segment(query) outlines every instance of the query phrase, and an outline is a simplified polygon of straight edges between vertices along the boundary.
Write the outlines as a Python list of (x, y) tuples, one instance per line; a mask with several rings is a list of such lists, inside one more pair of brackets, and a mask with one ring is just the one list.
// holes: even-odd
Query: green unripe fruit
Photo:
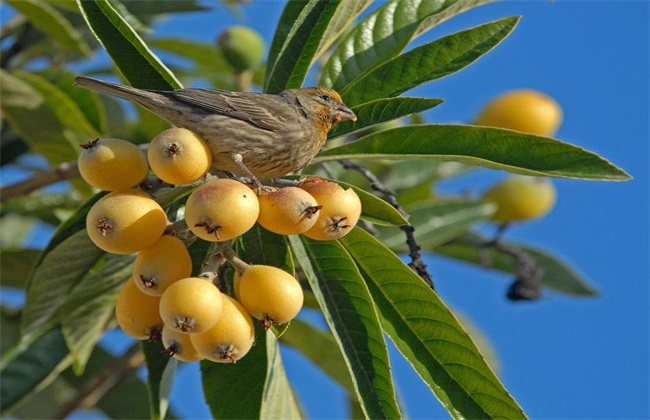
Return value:
[(237, 73), (249, 70), (253, 70), (261, 64), (264, 54), (265, 45), (263, 39), (260, 34), (248, 27), (244, 26), (232, 26), (223, 32), (218, 38), (217, 43), (221, 48), (224, 56), (228, 62)]
[(540, 217), (548, 213), (554, 205), (556, 200), (556, 191), (552, 183), (547, 178), (539, 178), (518, 176), (514, 176), (506, 179), (497, 184), (484, 193), (483, 198), (495, 203), (497, 207), (496, 212), (492, 215), (491, 220), (499, 222), (508, 222), (521, 221)]

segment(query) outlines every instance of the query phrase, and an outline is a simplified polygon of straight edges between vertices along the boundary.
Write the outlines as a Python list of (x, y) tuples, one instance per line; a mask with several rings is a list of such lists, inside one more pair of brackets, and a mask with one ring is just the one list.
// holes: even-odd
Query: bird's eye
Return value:
[(328, 102), (332, 99), (331, 98), (329, 95), (321, 95), (320, 97), (323, 101)]

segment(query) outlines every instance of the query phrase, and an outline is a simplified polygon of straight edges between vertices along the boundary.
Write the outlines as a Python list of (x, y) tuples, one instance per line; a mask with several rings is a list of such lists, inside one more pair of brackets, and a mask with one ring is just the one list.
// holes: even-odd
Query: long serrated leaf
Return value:
[(443, 161), (453, 161), (526, 175), (599, 180), (621, 181), (630, 179), (629, 175), (600, 156), (579, 147), (553, 139), (509, 130), (466, 125), (439, 125), (431, 124), (406, 126), (371, 134), (355, 142), (322, 152), (314, 159), (315, 163), (338, 159), (387, 159), (432, 158)]
[(398, 55), (411, 40), (445, 20), (465, 10), (493, 0), (394, 0), (388, 2), (368, 16), (351, 30), (340, 43), (329, 59), (323, 70), (320, 82), (322, 86), (329, 86), (338, 90), (342, 89), (353, 80), (371, 70), (382, 63)]
[(32, 274), (29, 280), (22, 323), (22, 328), (24, 335), (32, 332), (47, 323), (56, 321), (53, 317), (64, 300), (66, 295), (77, 282), (105, 255), (104, 251), (99, 249), (92, 243), (85, 230), (80, 230), (61, 242), (57, 247), (46, 253)]
[(256, 342), (247, 355), (235, 364), (225, 364), (206, 361), (201, 362), (202, 383), (206, 401), (214, 418), (246, 419), (260, 418), (261, 409), (268, 367), (268, 357), (266, 343), (267, 334), (259, 326), (256, 330)]
[(380, 98), (397, 96), (421, 84), (447, 76), (469, 65), (496, 46), (511, 33), (518, 21), (519, 17), (509, 17), (455, 33), (418, 47), (383, 63), (371, 71), (355, 79), (339, 91), (341, 95), (349, 106), (365, 103)]
[(71, 362), (60, 328), (56, 327), (46, 332), (24, 339), (15, 347), (3, 355), (0, 364), (0, 413), (4, 416), (7, 411), (11, 409), (24, 398), (41, 387), (54, 375), (66, 368)]
[(340, 240), (344, 247), (354, 258), (368, 286), (380, 315), (383, 329), (406, 359), (410, 362), (424, 381), (454, 418), (524, 418), (525, 414), (491, 370), (475, 345), (452, 313), (434, 291), (429, 288), (410, 268), (375, 238), (363, 230), (356, 228)]
[(77, 375), (82, 373), (96, 343), (102, 337), (107, 323), (113, 314), (114, 303), (122, 286), (132, 275), (132, 265), (135, 255), (122, 255), (111, 258), (101, 267), (82, 279), (66, 296), (64, 301), (60, 308), (62, 329), (67, 345), (73, 358), (73, 369)]
[(330, 331), (323, 331), (300, 319), (293, 319), (291, 323), (290, 327), (286, 329), (280, 338), (281, 342), (292, 347), (301, 353), (331, 378), (348, 391), (351, 396), (355, 396), (355, 390), (342, 354), (339, 350), (337, 343)]
[(169, 405), (169, 397), (171, 390), (176, 369), (178, 365), (178, 360), (163, 354), (164, 348), (161, 341), (149, 342), (151, 341), (141, 341), (142, 349), (144, 353), (147, 369), (147, 383), (149, 399), (150, 415), (150, 419), (161, 419), (165, 418)]
[[(561, 293), (574, 296), (590, 297), (598, 295), (598, 291), (585, 279), (560, 258), (550, 253), (537, 248), (515, 243), (503, 242), (504, 246), (518, 248), (532, 256), (543, 269), (542, 282), (544, 286)], [(467, 234), (449, 243), (425, 249), (431, 249), (438, 254), (480, 266), (484, 268), (490, 268), (511, 274), (515, 273), (515, 267), (511, 258), (498, 252), (492, 248), (483, 250), (488, 252), (488, 258), (491, 263), (491, 267), (485, 267), (482, 263), (486, 260), (481, 258), (481, 244), (485, 244), (489, 240), (474, 234)]]
[(90, 47), (83, 38), (80, 32), (66, 19), (64, 15), (45, 1), (39, 0), (8, 0), (7, 2), (27, 18), (31, 24), (35, 26), (49, 38), (53, 40), (63, 50), (75, 53), (85, 57), (90, 57), (92, 52)]
[[(413, 203), (407, 207), (406, 212), (410, 215), (409, 222), (415, 228), (414, 233), (416, 242), (422, 247), (429, 247), (446, 242), (459, 236), (468, 231), (476, 223), (486, 220), (494, 211), (494, 204), (473, 200), (441, 200), (437, 198), (431, 198)], [(377, 226), (380, 242), (397, 252), (408, 252), (408, 248), (404, 234), (401, 230), (384, 228)]]
[(76, 0), (90, 29), (111, 57), (118, 68), (132, 86), (145, 89), (171, 90), (180, 88), (181, 84), (167, 67), (155, 56), (136, 32), (116, 11), (107, 0)]
[(292, 24), (290, 31), (285, 36), (284, 41), (274, 61), (267, 63), (264, 89), (264, 93), (278, 93), (286, 89), (301, 87), (326, 29), (341, 0), (310, 0), (302, 9), (296, 20)]
[(265, 340), (268, 362), (267, 367), (266, 378), (260, 415), (260, 419), (302, 419), (302, 415), (286, 375), (283, 365), (277, 340), (273, 332), (269, 330), (265, 332)]
[(328, 137), (333, 138), (366, 128), (371, 126), (407, 116), (416, 113), (422, 112), (432, 108), (443, 102), (443, 99), (436, 99), (405, 97), (397, 98), (386, 98), (373, 101), (352, 108), (357, 117), (357, 121), (343, 121), (334, 128)]
[(342, 246), (336, 241), (316, 241), (291, 235), (289, 239), (293, 252), (301, 266), (322, 309), (326, 320), (341, 350), (352, 378), (357, 396), (367, 418), (400, 418), (400, 412), (395, 395), (386, 346), (371, 296), (354, 262)]

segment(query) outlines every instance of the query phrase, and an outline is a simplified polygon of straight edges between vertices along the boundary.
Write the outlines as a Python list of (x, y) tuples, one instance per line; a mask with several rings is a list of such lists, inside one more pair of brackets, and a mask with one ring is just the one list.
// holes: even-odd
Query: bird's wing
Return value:
[(245, 121), (265, 130), (276, 131), (285, 126), (287, 121), (297, 117), (297, 113), (288, 104), (269, 95), (246, 92), (233, 92), (210, 89), (183, 89), (171, 92), (164, 92), (164, 94), (174, 100), (182, 102), (210, 113), (220, 114)]

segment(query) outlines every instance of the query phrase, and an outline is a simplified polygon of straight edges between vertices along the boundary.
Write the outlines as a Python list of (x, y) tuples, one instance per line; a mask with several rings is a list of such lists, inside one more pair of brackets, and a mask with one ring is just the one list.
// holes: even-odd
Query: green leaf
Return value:
[(321, 152), (312, 163), (341, 159), (392, 159), (431, 158), (443, 161), (455, 161), (471, 165), (503, 170), (524, 175), (600, 180), (622, 181), (630, 179), (629, 175), (600, 156), (579, 147), (553, 139), (502, 129), (464, 125), (438, 125), (433, 124), (405, 126), (371, 134), (355, 142)]
[(354, 384), (355, 390), (367, 418), (400, 418), (400, 412), (395, 395), (386, 346), (371, 296), (354, 262), (338, 241), (316, 241), (303, 237), (290, 236), (289, 240), (294, 254), (303, 270), (320, 304), (328, 324), (342, 352)]
[(293, 260), (291, 253), (284, 236), (273, 233), (257, 224), (243, 235), (234, 243), (235, 251), (241, 259), (250, 264), (259, 264), (275, 266), (293, 275), (295, 271)]
[(277, 340), (273, 332), (269, 330), (265, 332), (265, 339), (267, 355), (267, 364), (266, 379), (259, 419), (301, 419), (303, 418), (288, 380), (284, 369)]
[(0, 68), (0, 95), (2, 98), (2, 107), (12, 107), (30, 109), (36, 109), (43, 104), (44, 100), (42, 95), (28, 83), (6, 71)]
[(135, 255), (121, 255), (108, 258), (105, 264), (85, 277), (67, 294), (63, 303), (60, 308), (62, 329), (67, 345), (73, 358), (73, 369), (76, 374), (82, 373), (95, 345), (102, 336), (108, 322), (114, 313), (114, 303), (122, 286), (129, 280), (132, 274), (132, 265)]
[(76, 153), (78, 149), (78, 144), (83, 142), (88, 137), (96, 137), (101, 135), (89, 121), (77, 102), (69, 95), (55, 84), (38, 74), (14, 70), (13, 74), (28, 83), (42, 95), (45, 101), (45, 105), (50, 109), (62, 126), (69, 130), (79, 134), (75, 139), (75, 143), (71, 144)]
[(48, 252), (44, 252), (44, 256), (32, 273), (28, 285), (22, 324), (23, 333), (27, 334), (34, 331), (45, 324), (56, 321), (53, 317), (73, 286), (104, 256), (105, 252), (96, 247), (89, 238), (85, 230), (81, 230), (65, 239), (55, 248)]
[(256, 327), (256, 343), (245, 357), (235, 364), (227, 364), (217, 363), (205, 360), (201, 362), (202, 383), (206, 401), (214, 418), (233, 419), (251, 419), (260, 418), (267, 373), (269, 368), (267, 346), (266, 341), (267, 335), (262, 328)]
[(398, 98), (386, 98), (373, 101), (351, 108), (357, 116), (357, 121), (344, 121), (338, 124), (328, 137), (333, 138), (366, 128), (371, 126), (404, 117), (414, 113), (418, 113), (433, 108), (444, 101), (441, 99), (435, 99), (404, 97)]
[[(409, 221), (411, 225), (415, 227), (415, 240), (421, 247), (437, 245), (458, 237), (469, 230), (477, 222), (485, 221), (494, 211), (494, 205), (482, 201), (466, 200), (442, 200), (437, 197), (416, 202), (407, 207), (406, 211), (410, 216)], [(380, 234), (379, 238), (382, 243), (396, 252), (408, 252), (404, 234), (401, 230), (378, 227), (377, 228)]]
[(343, 356), (340, 351), (337, 343), (331, 332), (321, 330), (306, 322), (300, 319), (294, 319), (285, 331), (280, 338), (281, 342), (292, 347), (297, 350), (318, 367), (331, 378), (348, 391), (351, 396), (355, 396), (355, 390)]
[(322, 37), (320, 45), (314, 56), (314, 60), (326, 53), (331, 46), (345, 30), (351, 26), (356, 18), (369, 6), (372, 4), (373, 0), (343, 0), (330, 20), (330, 22)]
[(163, 354), (164, 348), (161, 341), (152, 342), (148, 341), (142, 341), (141, 344), (145, 357), (148, 374), (147, 373), (148, 380), (147, 381), (150, 406), (150, 419), (164, 419), (169, 406), (169, 394), (170, 394), (176, 369), (178, 365), (178, 360), (170, 357)]
[(320, 82), (322, 86), (330, 86), (337, 90), (342, 89), (353, 80), (399, 54), (409, 42), (419, 35), (429, 30), (439, 23), (465, 10), (490, 1), (486, 0), (394, 0), (386, 3), (368, 16), (351, 30), (344, 38), (332, 54), (323, 70)]
[(36, 27), (57, 44), (61, 49), (86, 57), (90, 57), (92, 53), (91, 49), (84, 39), (79, 31), (57, 10), (45, 1), (39, 0), (8, 0), (8, 3), (22, 14)]
[(453, 73), (467, 66), (500, 43), (516, 27), (519, 17), (510, 17), (452, 34), (413, 49), (382, 64), (352, 81), (339, 91), (341, 95), (349, 106), (365, 103), (380, 98), (397, 96), (423, 83), (440, 78)]
[(44, 387), (71, 363), (60, 328), (56, 327), (44, 333), (21, 340), (16, 347), (3, 354), (0, 360), (0, 403), (0, 412), (3, 416), (24, 398)]
[(0, 286), (4, 287), (25, 288), (30, 273), (40, 254), (41, 250), (31, 249), (1, 249), (0, 253), (2, 261), (0, 265)]
[[(566, 295), (588, 297), (598, 295), (598, 291), (585, 279), (560, 258), (540, 249), (516, 243), (502, 242), (509, 247), (519, 248), (534, 258), (544, 271), (541, 279), (544, 286)], [(515, 267), (511, 258), (491, 248), (487, 250), (489, 260), (493, 266), (485, 267), (481, 262), (480, 250), (481, 244), (485, 244), (487, 240), (475, 234), (468, 234), (452, 242), (431, 248), (435, 253), (452, 258), (474, 264), (483, 268), (492, 268), (510, 274), (515, 274)]]
[(76, 0), (88, 25), (98, 40), (106, 50), (124, 76), (132, 86), (145, 89), (171, 90), (180, 88), (181, 84), (164, 64), (154, 55), (135, 31), (116, 11), (107, 0)]
[(454, 418), (524, 418), (525, 414), (508, 393), (486, 363), (476, 346), (451, 312), (434, 291), (430, 288), (394, 254), (376, 239), (361, 229), (356, 228), (340, 240), (347, 251), (353, 256), (368, 286), (380, 315), (383, 329), (431, 390)]
[[(341, 0), (311, 0), (307, 3), (300, 2), (288, 2), (279, 24), (271, 48), (274, 55), (270, 54), (266, 69), (264, 93), (278, 93), (286, 89), (301, 87), (326, 29)], [(291, 25), (291, 29), (287, 31), (285, 25)], [(295, 16), (299, 9), (299, 14)]]

